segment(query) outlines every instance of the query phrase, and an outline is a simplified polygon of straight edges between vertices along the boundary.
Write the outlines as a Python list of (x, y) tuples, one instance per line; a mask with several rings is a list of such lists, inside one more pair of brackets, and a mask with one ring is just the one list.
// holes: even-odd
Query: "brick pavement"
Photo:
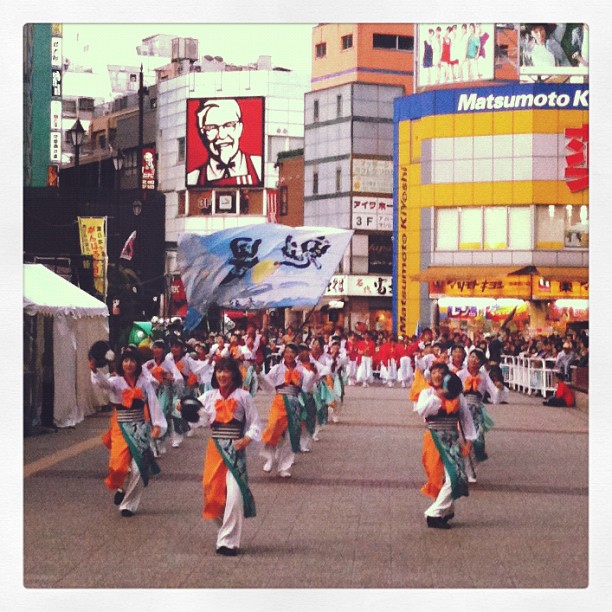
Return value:
[[(106, 427), (107, 416), (91, 416), (75, 428), (24, 439), (24, 453), (27, 476), (24, 480), (24, 585), (28, 588), (198, 588), (312, 589), (553, 588), (580, 589), (588, 585), (588, 415), (582, 411), (541, 406), (542, 400), (512, 393), (510, 405), (488, 406), (496, 424), (486, 439), (490, 459), (479, 467), (479, 483), (471, 486), (469, 497), (458, 500), (453, 530), (427, 530), (422, 513), (430, 502), (418, 490), (425, 480), (420, 458), (423, 424), (407, 403), (405, 390), (375, 386), (367, 389), (348, 387), (341, 423), (327, 425), (311, 453), (298, 455), (291, 480), (262, 473), (262, 461), (253, 445), (249, 448), (249, 473), (258, 516), (245, 522), (241, 556), (223, 559), (214, 553), (216, 528), (201, 519), (201, 473), (207, 430), (200, 430), (179, 449), (170, 449), (160, 461), (162, 472), (145, 491), (139, 513), (132, 519), (120, 518), (103, 483), (108, 451), (93, 441)], [(256, 397), (261, 416), (266, 417), (270, 395)], [(50, 461), (58, 451), (65, 451), (56, 464)]]

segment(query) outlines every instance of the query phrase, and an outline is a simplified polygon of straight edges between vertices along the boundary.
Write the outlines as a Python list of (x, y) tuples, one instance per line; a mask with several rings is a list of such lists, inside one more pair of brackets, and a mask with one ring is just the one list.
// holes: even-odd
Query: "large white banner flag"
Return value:
[(353, 231), (322, 227), (291, 227), (277, 224), (265, 223), (220, 231), (206, 236), (192, 233), (181, 234), (178, 241), (178, 263), (186, 293), (189, 308), (185, 324), (186, 332), (192, 329), (199, 323), (211, 304), (238, 310), (253, 310), (267, 308), (316, 305), (334, 273), (352, 237)]

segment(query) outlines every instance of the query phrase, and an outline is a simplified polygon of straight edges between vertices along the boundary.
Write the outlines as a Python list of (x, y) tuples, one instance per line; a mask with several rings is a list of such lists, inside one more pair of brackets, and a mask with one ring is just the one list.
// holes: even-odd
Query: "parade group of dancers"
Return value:
[[(109, 471), (104, 483), (114, 494), (113, 501), (124, 518), (134, 516), (150, 476), (160, 471), (157, 459), (166, 452), (168, 443), (175, 449), (199, 427), (210, 427), (203, 473), (203, 518), (214, 520), (218, 526), (216, 553), (228, 556), (238, 555), (244, 518), (256, 516), (255, 501), (248, 483), (246, 448), (253, 442), (259, 442), (264, 472), (275, 472), (280, 479), (290, 478), (296, 453), (309, 453), (325, 424), (337, 422), (343, 405), (345, 385), (359, 382), (366, 387), (372, 376), (368, 361), (370, 346), (361, 347), (359, 364), (352, 361), (346, 342), (317, 338), (309, 344), (290, 341), (282, 348), (281, 361), (264, 372), (255, 360), (259, 336), (251, 329), (240, 344), (226, 344), (222, 337), (207, 351), (190, 355), (180, 334), (172, 334), (165, 340), (156, 340), (152, 346), (153, 358), (143, 364), (139, 349), (131, 345), (122, 350), (112, 374), (107, 366), (113, 355), (90, 356), (91, 382), (106, 391), (113, 409), (103, 441), (110, 452)], [(431, 343), (424, 342), (412, 357), (390, 354), (382, 360), (381, 377), (390, 383), (400, 379), (417, 413), (424, 418), (426, 426), (423, 443), (423, 462), (428, 481), (420, 490), (435, 501), (424, 513), (428, 527), (448, 529), (454, 514), (454, 500), (468, 493), (468, 482), (476, 482), (475, 464), (486, 459), (484, 434), (493, 423), (484, 408), (484, 398), (493, 403), (506, 402), (508, 391), (501, 379), (485, 368), (486, 356), (477, 348), (467, 355), (462, 345), (446, 350), (429, 350)], [(259, 387), (273, 394), (267, 421), (262, 429), (254, 398)]]

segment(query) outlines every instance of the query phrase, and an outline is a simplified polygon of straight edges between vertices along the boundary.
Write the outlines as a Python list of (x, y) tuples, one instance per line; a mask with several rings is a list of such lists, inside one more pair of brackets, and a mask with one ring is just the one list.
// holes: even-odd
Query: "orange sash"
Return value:
[(186, 385), (191, 387), (196, 386), (199, 384), (199, 380), (197, 375), (193, 373), (190, 373), (187, 379), (186, 384)]
[(468, 392), (469, 391), (478, 391), (480, 384), (480, 379), (478, 375), (474, 376), (469, 375), (464, 382), (464, 391)]
[(131, 453), (119, 426), (117, 419), (116, 409), (110, 418), (109, 429), (102, 437), (103, 444), (110, 450), (109, 465), (109, 471), (107, 476), (104, 481), (108, 489), (113, 490), (123, 487), (126, 478), (128, 474), (131, 462)]
[(153, 367), (150, 371), (152, 376), (160, 383), (163, 381), (163, 375), (164, 369), (160, 366), (158, 365)]
[(262, 434), (262, 441), (267, 445), (276, 446), (281, 436), (288, 426), (288, 418), (283, 397), (281, 394), (277, 394), (274, 398), (271, 406), (267, 425)]
[(296, 369), (291, 370), (287, 370), (285, 373), (284, 383), (288, 385), (293, 385), (300, 386), (301, 377), (300, 372)]
[(141, 387), (135, 387), (122, 390), (122, 406), (127, 408), (131, 408), (134, 400), (137, 399), (143, 399), (143, 393)]
[(228, 469), (224, 462), (222, 457), (218, 451), (213, 439), (209, 439), (206, 454), (202, 480), (204, 503), (204, 508), (201, 516), (205, 519), (223, 518), (227, 498), (226, 477)]
[(427, 481), (420, 489), (423, 494), (436, 499), (442, 487), (444, 480), (444, 466), (441, 458), (430, 431), (426, 430), (423, 437), (422, 456), (422, 461), (427, 477)]
[(414, 379), (409, 392), (409, 399), (412, 401), (417, 401), (421, 391), (429, 386), (426, 380), (421, 371), (417, 368), (414, 374)]
[(234, 398), (229, 398), (227, 399), (220, 399), (216, 400), (215, 405), (216, 414), (215, 419), (216, 422), (225, 423), (229, 423), (233, 418), (234, 413), (237, 403)]
[(448, 414), (453, 414), (459, 411), (459, 398), (452, 399), (454, 400), (443, 399), (441, 409), (445, 411)]

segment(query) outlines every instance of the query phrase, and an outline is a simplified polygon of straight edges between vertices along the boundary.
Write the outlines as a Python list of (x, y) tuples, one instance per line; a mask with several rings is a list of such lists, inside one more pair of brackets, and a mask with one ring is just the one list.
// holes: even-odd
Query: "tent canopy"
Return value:
[(25, 313), (29, 315), (43, 314), (49, 316), (59, 315), (70, 316), (77, 318), (99, 316), (108, 316), (108, 309), (105, 304), (40, 264), (23, 264), (24, 280), (23, 299)]

